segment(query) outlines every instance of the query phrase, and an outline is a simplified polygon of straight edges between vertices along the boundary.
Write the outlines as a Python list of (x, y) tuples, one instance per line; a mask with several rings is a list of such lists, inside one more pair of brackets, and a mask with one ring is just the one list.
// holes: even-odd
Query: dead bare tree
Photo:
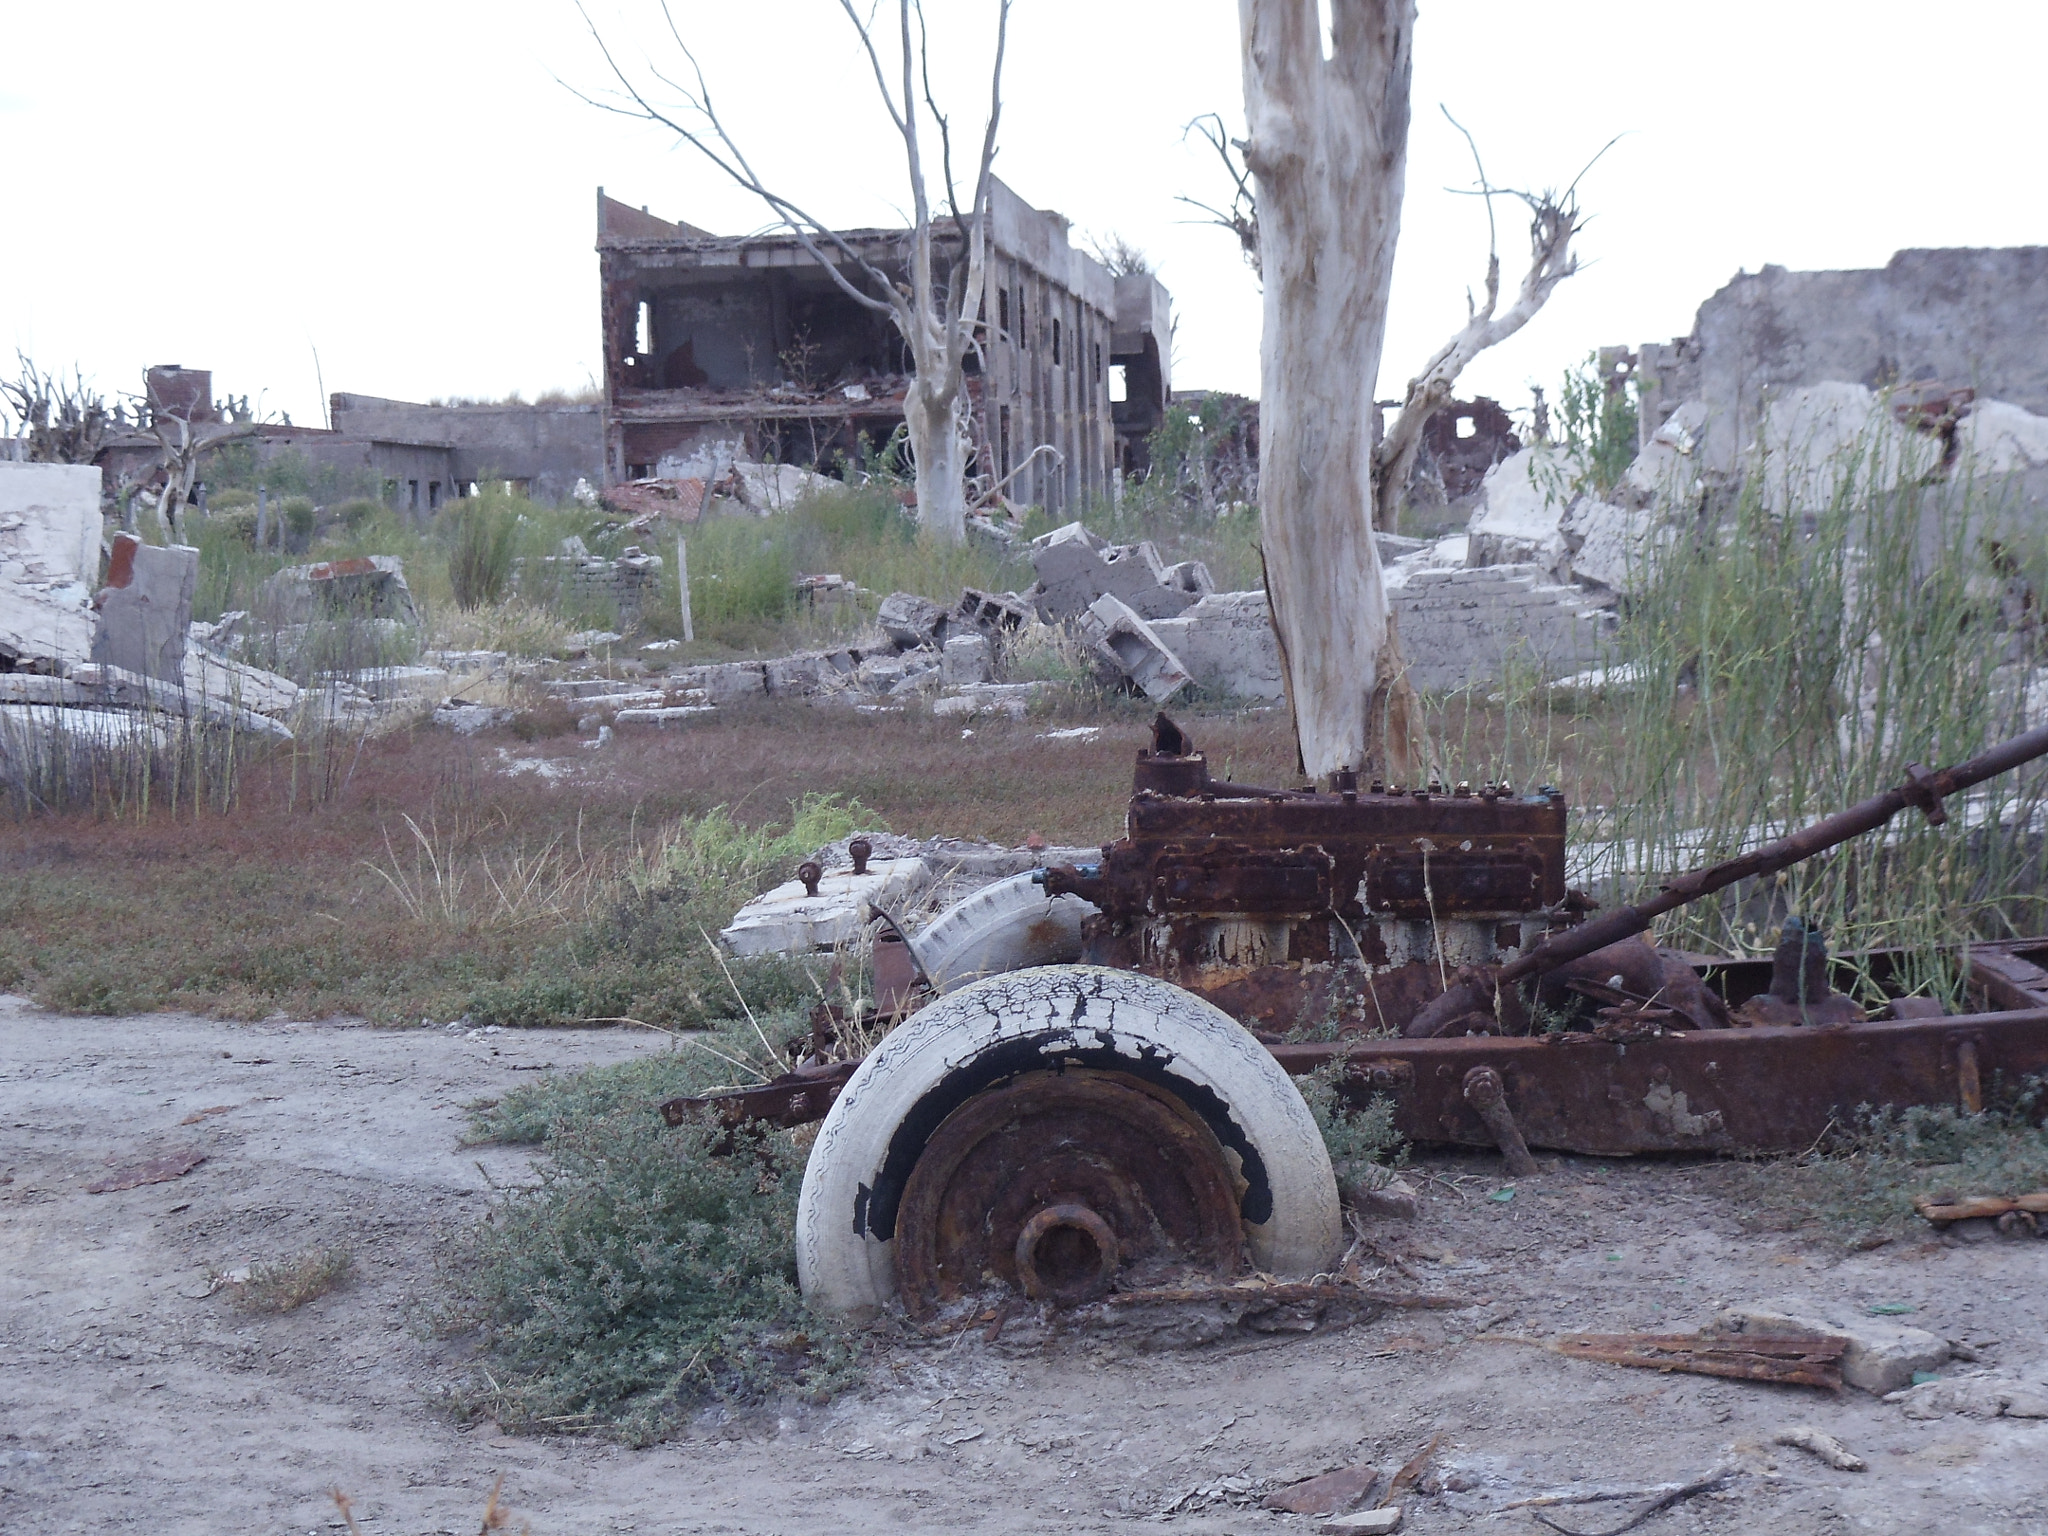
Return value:
[[(704, 74), (664, 2), (663, 14), (671, 36), (690, 66), (693, 84), (678, 83), (650, 67), (649, 74), (680, 99), (678, 108), (658, 106), (618, 62), (585, 13), (585, 20), (623, 94), (613, 101), (576, 93), (592, 105), (666, 127), (764, 204), (850, 299), (892, 320), (911, 358), (912, 374), (904, 405), (907, 440), (913, 458), (918, 517), (924, 528), (954, 543), (965, 539), (967, 469), (971, 452), (963, 361), (975, 347), (983, 297), (989, 198), (1001, 105), (1001, 82), (1011, 0), (996, 0), (996, 30), (989, 107), (970, 199), (963, 211), (954, 174), (949, 118), (937, 106), (929, 73), (928, 33), (921, 0), (897, 0), (901, 82), (893, 90), (870, 19), (864, 20), (851, 0), (839, 1), (870, 63), (875, 85), (903, 146), (913, 211), (901, 277), (884, 270), (852, 243), (763, 180), (720, 119)], [(919, 117), (930, 116), (938, 135), (945, 211), (935, 215), (926, 179)]]
[[(1454, 381), (1470, 360), (1524, 326), (1577, 264), (1571, 243), (1583, 224), (1574, 183), (1562, 193), (1530, 194), (1492, 187), (1479, 164), (1479, 187), (1493, 228), (1493, 197), (1518, 197), (1532, 210), (1531, 263), (1514, 304), (1501, 313), (1498, 240), (1491, 240), (1484, 302), (1472, 302), (1468, 322), (1411, 382), (1398, 418), (1375, 449), (1372, 386), (1379, 372), (1404, 188), (1415, 0), (1330, 0), (1330, 57), (1324, 58), (1316, 0), (1239, 0), (1248, 137), (1236, 143), (1256, 185), (1251, 202), (1265, 292), (1261, 422), (1261, 508), (1268, 593), (1304, 767), (1317, 777), (1350, 768), (1408, 780), (1418, 769), (1415, 707), (1372, 533), (1392, 520), (1429, 415), (1450, 398)], [(1219, 118), (1208, 138), (1231, 165)]]
[(0, 396), (19, 423), (22, 450), (29, 462), (89, 464), (95, 461), (114, 418), (104, 398), (85, 381), (81, 370), (76, 368), (70, 381), (59, 374), (46, 376), (24, 353), (17, 351), (18, 377), (0, 383)]
[[(1324, 58), (1317, 0), (1239, 0), (1248, 137), (1242, 152), (1257, 185), (1257, 233), (1264, 288), (1260, 467), (1262, 543), (1268, 594), (1303, 765), (1315, 777), (1366, 768), (1369, 724), (1400, 701), (1384, 687), (1390, 611), (1372, 528), (1373, 387), (1383, 343), (1404, 183), (1415, 0), (1329, 0), (1332, 52)], [(1398, 721), (1393, 741), (1406, 752), (1407, 727)]]
[[(1489, 181), (1472, 135), (1445, 110), (1444, 115), (1466, 140), (1473, 156), (1478, 183), (1475, 194), (1485, 201), (1489, 230), (1489, 255), (1482, 302), (1468, 297), (1468, 321), (1408, 384), (1400, 410), (1376, 450), (1374, 468), (1376, 527), (1391, 530), (1430, 415), (1452, 399), (1456, 378), (1475, 357), (1519, 331), (1541, 309), (1557, 286), (1580, 269), (1573, 242), (1585, 221), (1576, 197), (1578, 183), (1612, 144), (1604, 147), (1565, 190), (1536, 193), (1495, 187)], [(1530, 261), (1515, 299), (1505, 312), (1498, 312), (1502, 277), (1493, 202), (1498, 195), (1518, 199), (1530, 210)]]
[(1220, 114), (1210, 113), (1198, 117), (1186, 125), (1183, 134), (1198, 133), (1215, 149), (1233, 183), (1233, 195), (1227, 210), (1184, 195), (1175, 199), (1210, 216), (1208, 221), (1233, 233), (1239, 241), (1245, 260), (1256, 276), (1263, 277), (1259, 242), (1258, 207), (1251, 171), (1244, 158), (1247, 141), (1230, 137)]

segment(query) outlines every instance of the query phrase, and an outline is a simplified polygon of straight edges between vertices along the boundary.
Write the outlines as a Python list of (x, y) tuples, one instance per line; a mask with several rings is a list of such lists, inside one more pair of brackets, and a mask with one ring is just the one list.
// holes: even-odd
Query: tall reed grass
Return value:
[[(1441, 777), (1558, 783), (1574, 802), (1577, 875), (1605, 902), (1648, 894), (1669, 874), (1733, 856), (1898, 783), (1909, 760), (1932, 766), (1959, 761), (2048, 718), (2047, 646), (2027, 594), (2048, 591), (2048, 544), (2014, 515), (2005, 487), (1976, 479), (1899, 476), (1868, 440), (1837, 450), (1827, 472), (1801, 478), (1830, 489), (1826, 502), (1773, 511), (1757, 468), (1701, 511), (1670, 515), (1641, 550), (1621, 622), (1604, 646), (1604, 683), (1562, 691), (1532, 673), (1509, 679), (1482, 708), (1473, 696), (1436, 701), (1430, 717), (1432, 762)], [(1675, 912), (1660, 927), (1661, 942), (1732, 955), (1768, 953), (1789, 913), (1822, 924), (1837, 952), (1896, 945), (1908, 951), (1909, 987), (1956, 998), (1960, 945), (1972, 937), (2041, 931), (2048, 918), (2048, 770), (2038, 765), (1980, 787), (1937, 829), (1908, 819), (1759, 884), (1749, 882)]]

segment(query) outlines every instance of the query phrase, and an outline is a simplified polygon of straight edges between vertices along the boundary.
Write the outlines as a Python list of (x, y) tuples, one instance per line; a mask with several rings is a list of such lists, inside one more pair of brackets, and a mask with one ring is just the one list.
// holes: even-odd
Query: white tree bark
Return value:
[(1365, 766), (1375, 695), (1382, 694), (1390, 612), (1373, 533), (1372, 416), (1405, 179), (1414, 0), (1331, 0), (1332, 57), (1323, 58), (1317, 0), (1240, 0), (1248, 162), (1258, 186), (1259, 242), (1265, 286), (1261, 413), (1261, 518), (1267, 585), (1305, 772), (1317, 778)]

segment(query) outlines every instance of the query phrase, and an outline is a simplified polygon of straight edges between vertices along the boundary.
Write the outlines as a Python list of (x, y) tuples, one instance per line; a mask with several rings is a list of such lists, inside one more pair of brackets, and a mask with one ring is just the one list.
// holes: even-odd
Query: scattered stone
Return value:
[(1342, 1536), (1380, 1536), (1400, 1530), (1404, 1513), (1399, 1505), (1338, 1516), (1322, 1521), (1317, 1530), (1326, 1533), (1338, 1533)]
[(1341, 1189), (1343, 1204), (1361, 1215), (1400, 1220), (1414, 1220), (1420, 1215), (1420, 1196), (1414, 1186), (1397, 1175), (1376, 1183), (1370, 1178), (1350, 1182)]
[(350, 674), (350, 679), (374, 700), (381, 703), (435, 699), (445, 696), (450, 675), (440, 668), (419, 666), (388, 666), (362, 669)]
[(186, 1151), (163, 1156), (124, 1168), (86, 1186), (86, 1192), (96, 1194), (122, 1191), (150, 1184), (169, 1182), (184, 1176), (208, 1160), (206, 1154), (194, 1151)]
[(1053, 685), (1041, 681), (1006, 684), (985, 683), (962, 686), (932, 703), (932, 714), (942, 717), (965, 717), (980, 713), (1002, 714), (1011, 718), (1023, 718), (1030, 703), (1048, 693)]
[(1279, 1490), (1266, 1496), (1263, 1502), (1268, 1509), (1297, 1514), (1337, 1514), (1351, 1509), (1377, 1486), (1381, 1475), (1376, 1467), (1360, 1464), (1321, 1475)]
[(993, 637), (1019, 630), (1034, 618), (1033, 606), (1028, 600), (1013, 592), (993, 594), (969, 587), (964, 589), (955, 613), (959, 619)]
[(1884, 1401), (1900, 1406), (1907, 1418), (1925, 1422), (1953, 1415), (1982, 1419), (2005, 1417), (2020, 1419), (2048, 1419), (2048, 1395), (2039, 1389), (1988, 1374), (1926, 1380), (1887, 1394)]
[(1797, 1302), (1768, 1302), (1761, 1305), (1731, 1308), (1716, 1314), (1713, 1325), (1716, 1332), (1733, 1335), (1753, 1333), (1778, 1337), (1841, 1337), (1849, 1342), (1840, 1362), (1842, 1378), (1848, 1384), (1882, 1397), (1910, 1386), (1916, 1372), (1936, 1370), (1951, 1358), (1949, 1342), (1929, 1332), (1857, 1314), (1848, 1308), (1827, 1307), (1810, 1309)]
[(764, 697), (766, 690), (765, 664), (760, 662), (715, 664), (687, 669), (669, 675), (683, 686), (702, 690), (707, 701), (713, 705), (731, 704)]
[(574, 633), (565, 638), (562, 649), (565, 659), (576, 659), (597, 650), (622, 643), (625, 637), (619, 633), (607, 630), (591, 630)]

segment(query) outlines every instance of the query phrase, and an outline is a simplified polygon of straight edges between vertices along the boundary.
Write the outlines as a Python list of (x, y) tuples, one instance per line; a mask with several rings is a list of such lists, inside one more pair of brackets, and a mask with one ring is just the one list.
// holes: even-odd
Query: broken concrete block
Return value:
[[(1127, 546), (1110, 545), (1075, 521), (1034, 540), (1032, 559), (1038, 582), (1034, 597), (1040, 617), (1048, 622), (1078, 618), (1099, 596), (1113, 595), (1143, 619), (1160, 618), (1177, 614), (1193, 604), (1200, 593), (1169, 581), (1168, 570), (1149, 541)], [(1207, 579), (1205, 567), (1198, 579), (1189, 573), (1188, 580)]]
[(1949, 1341), (1929, 1332), (1862, 1315), (1840, 1307), (1813, 1307), (1794, 1301), (1730, 1308), (1715, 1315), (1714, 1331), (1734, 1335), (1746, 1333), (1795, 1337), (1841, 1337), (1850, 1341), (1840, 1363), (1844, 1382), (1881, 1397), (1910, 1385), (1915, 1372), (1936, 1370), (1951, 1357)]
[(961, 598), (955, 610), (957, 618), (992, 637), (1019, 630), (1034, 617), (1034, 610), (1030, 602), (1015, 592), (990, 593), (969, 587), (963, 588)]
[(807, 953), (856, 940), (868, 923), (868, 906), (875, 904), (894, 909), (923, 892), (932, 878), (924, 860), (912, 857), (869, 861), (865, 874), (855, 875), (850, 868), (828, 871), (820, 877), (817, 895), (809, 895), (801, 881), (786, 882), (743, 906), (720, 936), (731, 953), (743, 957), (771, 953)]
[(822, 658), (814, 655), (797, 655), (769, 661), (764, 666), (765, 691), (772, 697), (781, 698), (806, 696), (817, 691), (825, 668)]
[(1186, 560), (1165, 568), (1161, 575), (1162, 584), (1193, 594), (1199, 600), (1216, 592), (1215, 584), (1205, 563), (1199, 560)]
[(950, 617), (940, 605), (926, 598), (908, 592), (896, 592), (883, 599), (877, 614), (877, 621), (885, 633), (903, 650), (942, 646), (950, 631)]
[(353, 681), (379, 703), (407, 700), (439, 699), (446, 694), (450, 675), (441, 668), (417, 666), (390, 666), (363, 669), (353, 674)]
[(448, 701), (434, 710), (431, 718), (433, 725), (454, 731), (458, 735), (467, 736), (511, 723), (514, 713), (510, 707), (481, 705), (458, 699)]
[(181, 683), (197, 580), (199, 551), (189, 546), (152, 547), (133, 534), (116, 535), (105, 586), (93, 601), (99, 617), (91, 651), (92, 661), (167, 683)]
[(1091, 603), (1082, 622), (1082, 631), (1098, 654), (1118, 668), (1154, 703), (1165, 704), (1192, 682), (1187, 669), (1146, 620), (1113, 595), (1104, 594)]
[(675, 675), (684, 686), (702, 689), (711, 705), (735, 703), (765, 696), (765, 664), (757, 662), (716, 664), (687, 669)]
[(962, 685), (932, 703), (932, 714), (942, 717), (964, 717), (982, 713), (1001, 714), (1011, 718), (1022, 718), (1031, 702), (1049, 692), (1053, 685), (1042, 681), (1006, 684), (989, 683)]
[(1569, 559), (1570, 574), (1579, 580), (1596, 582), (1610, 591), (1625, 593), (1638, 590), (1647, 576), (1657, 519), (1651, 511), (1633, 509), (1587, 497), (1574, 503), (1561, 524), (1561, 532), (1572, 549)]
[(361, 556), (280, 570), (260, 587), (255, 608), (271, 623), (301, 623), (344, 618), (367, 618), (393, 620), (411, 627), (420, 624), (418, 612), (404, 577), (402, 560), (389, 556)]
[(993, 681), (993, 652), (987, 637), (979, 633), (950, 636), (942, 649), (941, 682), (949, 686), (988, 683)]
[(297, 705), (301, 691), (296, 683), (278, 674), (224, 657), (197, 643), (188, 643), (183, 659), (182, 680), (186, 693), (224, 707), (245, 709), (258, 714), (280, 719), (289, 716)]
[(1151, 628), (1181, 661), (1197, 686), (1206, 693), (1243, 699), (1278, 700), (1286, 694), (1278, 644), (1272, 628), (1266, 595), (1263, 591), (1210, 594), (1176, 617), (1152, 621)]

